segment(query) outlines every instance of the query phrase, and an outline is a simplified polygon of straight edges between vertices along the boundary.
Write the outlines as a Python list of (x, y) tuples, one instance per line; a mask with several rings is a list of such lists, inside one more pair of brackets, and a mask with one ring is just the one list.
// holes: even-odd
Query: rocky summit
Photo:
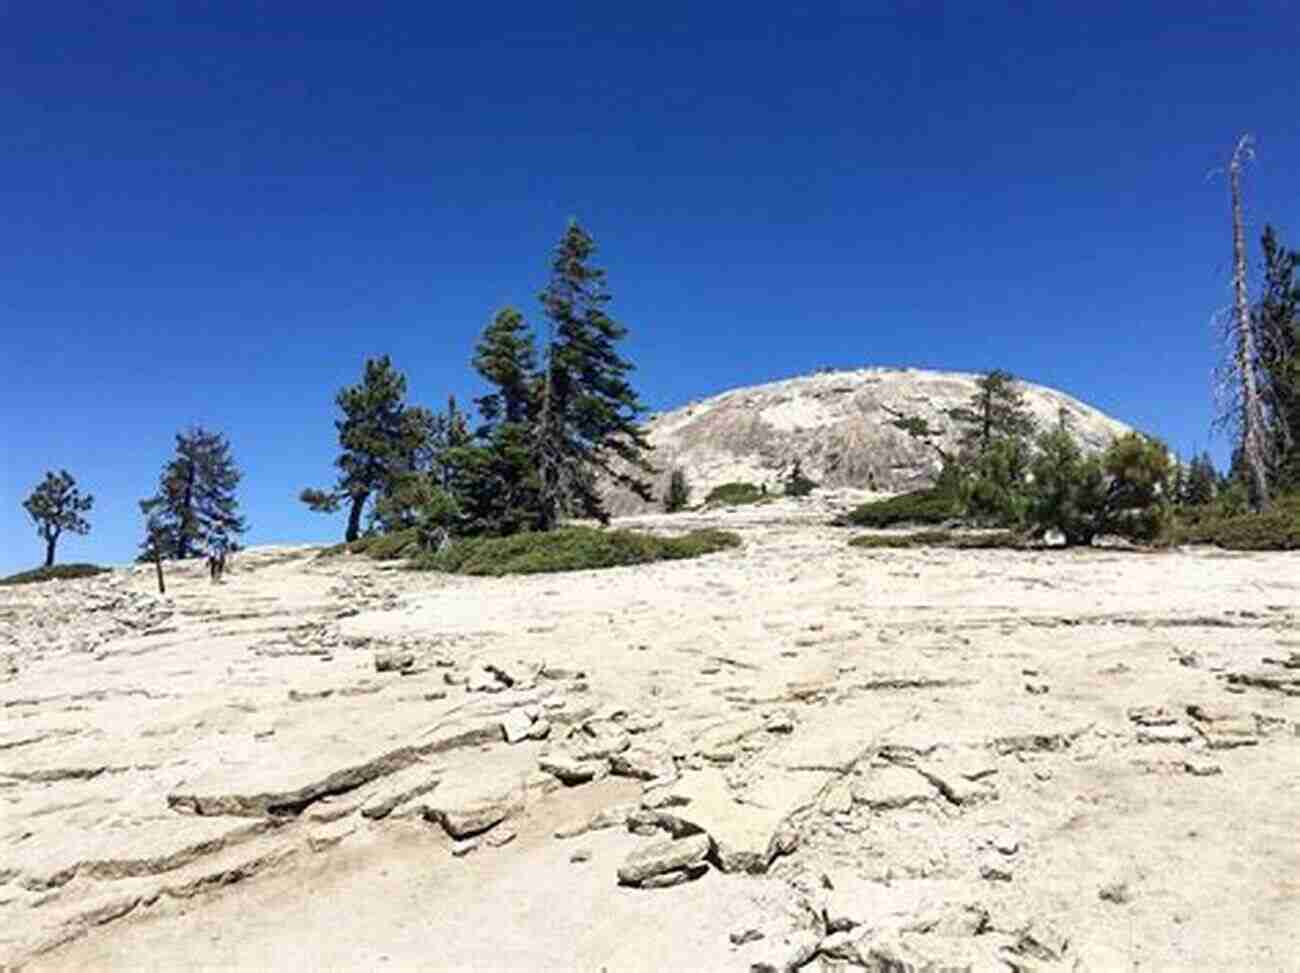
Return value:
[[(656, 468), (655, 497), (664, 496), (672, 469), (683, 469), (698, 501), (719, 484), (738, 481), (774, 486), (797, 458), (805, 474), (825, 486), (899, 492), (929, 485), (938, 469), (936, 452), (891, 424), (898, 414), (920, 417), (945, 433), (934, 441), (943, 448), (954, 446), (956, 429), (946, 412), (967, 405), (977, 390), (978, 374), (910, 369), (873, 368), (853, 371), (831, 371), (730, 391), (651, 417), (646, 425)], [(1062, 392), (1028, 382), (1020, 382), (1026, 403), (1041, 428), (1052, 428), (1063, 417), (1085, 450), (1100, 451), (1115, 437), (1131, 431), (1127, 425)], [(610, 496), (610, 510), (622, 514), (643, 511), (648, 506), (630, 493), (616, 492)]]
[(426, 573), (309, 548), (263, 548), (236, 555), (225, 583), (211, 584), (201, 563), (170, 565), (166, 597), (155, 595), (151, 565), (0, 591), (0, 969), (57, 970), (167, 968), (906, 970), (1294, 969), (1296, 880), (1300, 872), (1300, 625), (1293, 555), (850, 548), (828, 521), (839, 501), (823, 491), (753, 507), (623, 519), (662, 532), (718, 526), (741, 534), (743, 547), (692, 560), (571, 574), (479, 579)]

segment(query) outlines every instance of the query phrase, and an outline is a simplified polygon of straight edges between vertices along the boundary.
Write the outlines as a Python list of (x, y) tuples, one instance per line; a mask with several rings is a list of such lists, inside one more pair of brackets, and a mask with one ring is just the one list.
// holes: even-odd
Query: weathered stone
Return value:
[(926, 764), (919, 764), (916, 770), (940, 791), (947, 800), (957, 805), (968, 806), (993, 800), (998, 797), (998, 792), (991, 782), (981, 779), (972, 780), (945, 765)]
[(1142, 744), (1182, 744), (1190, 742), (1195, 736), (1194, 731), (1177, 722), (1163, 725), (1140, 725), (1137, 731), (1137, 741)]
[(427, 820), (439, 822), (451, 838), (460, 839), (470, 837), (487, 830), (521, 811), (524, 805), (524, 790), (520, 781), (511, 779), (477, 780), (471, 778), (445, 782), (424, 806), (424, 815)]
[(820, 810), (825, 814), (841, 814), (851, 812), (853, 805), (853, 795), (851, 785), (848, 780), (840, 780), (832, 784), (823, 795), (819, 804)]
[(640, 883), (639, 887), (645, 889), (668, 888), (698, 878), (707, 872), (709, 867), (707, 862), (701, 862), (695, 865), (651, 876)]
[(1218, 763), (1200, 758), (1186, 758), (1183, 763), (1183, 767), (1186, 773), (1201, 777), (1218, 775), (1222, 773), (1222, 768)]
[(698, 834), (678, 839), (661, 839), (632, 852), (618, 871), (619, 883), (626, 885), (639, 885), (653, 876), (693, 867), (703, 863), (710, 850), (710, 842), (707, 835)]
[(583, 759), (570, 752), (563, 751), (545, 755), (539, 758), (539, 769), (554, 776), (566, 785), (577, 785), (607, 776), (609, 772), (609, 761), (600, 759)]
[(355, 820), (340, 819), (312, 830), (307, 837), (307, 843), (310, 850), (315, 853), (321, 852), (337, 845), (355, 832), (357, 828), (357, 824)]
[(405, 651), (385, 651), (376, 653), (374, 660), (374, 665), (377, 672), (399, 671), (411, 668), (415, 663), (415, 657), (413, 653)]
[(552, 728), (550, 722), (543, 718), (539, 718), (532, 724), (527, 733), (528, 739), (538, 740), (542, 740), (548, 737)]
[(512, 744), (520, 742), (528, 738), (535, 722), (521, 709), (515, 709), (508, 713), (501, 721), (502, 734), (506, 743)]
[(401, 771), (382, 781), (378, 789), (361, 807), (362, 816), (371, 819), (381, 819), (387, 817), (398, 806), (430, 792), (439, 785), (439, 779), (436, 770), (425, 763)]
[(852, 798), (855, 803), (864, 804), (875, 810), (891, 810), (929, 801), (935, 797), (935, 789), (926, 776), (914, 769), (897, 766), (869, 769), (865, 775), (856, 779), (852, 786)]
[(1149, 727), (1170, 725), (1177, 721), (1177, 717), (1165, 707), (1160, 705), (1147, 705), (1128, 709), (1128, 716), (1130, 720), (1140, 725)]
[(516, 831), (512, 829), (503, 827), (497, 827), (486, 833), (484, 841), (488, 846), (496, 848), (502, 847), (514, 841), (518, 835)]
[(591, 857), (591, 853), (589, 849), (583, 848), (575, 850), (570, 856), (570, 863), (583, 863), (589, 861)]
[(476, 837), (473, 837), (453, 842), (451, 849), (451, 854), (455, 857), (462, 857), (476, 850), (479, 846), (481, 838)]
[(1058, 962), (1064, 958), (1069, 949), (1069, 939), (1049, 921), (1035, 917), (1018, 936), (1011, 950), (1020, 955), (1027, 956), (1046, 962)]
[(751, 973), (794, 973), (810, 961), (817, 952), (820, 940), (816, 932), (809, 930), (797, 930), (779, 938), (763, 940), (761, 944), (762, 958), (752, 962), (750, 967)]
[(589, 722), (576, 729), (566, 742), (566, 746), (573, 755), (580, 760), (592, 761), (605, 760), (628, 749), (631, 743), (629, 734), (615, 724), (607, 722)]
[(630, 747), (620, 753), (613, 754), (610, 758), (611, 773), (617, 776), (625, 776), (647, 781), (659, 778), (672, 778), (676, 772), (676, 767), (670, 755), (665, 751), (654, 750), (643, 747)]
[(697, 829), (708, 834), (713, 843), (714, 860), (723, 872), (764, 873), (776, 857), (792, 849), (798, 833), (789, 832), (781, 826), (790, 809), (738, 802), (731, 793), (721, 773), (715, 770), (685, 775), (672, 789), (675, 802), (654, 810), (661, 822), (677, 830)]

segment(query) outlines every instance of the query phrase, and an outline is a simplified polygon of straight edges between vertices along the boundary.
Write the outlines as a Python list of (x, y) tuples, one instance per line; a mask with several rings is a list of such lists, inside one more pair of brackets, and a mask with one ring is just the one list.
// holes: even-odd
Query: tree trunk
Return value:
[(46, 554), (44, 567), (48, 568), (53, 566), (55, 558), (55, 549), (57, 541), (57, 535), (50, 537), (46, 537)]
[(160, 595), (165, 594), (165, 585), (162, 564), (161, 549), (155, 537), (154, 548), (154, 556), (158, 585)]
[(1255, 372), (1257, 351), (1247, 289), (1247, 270), (1240, 184), (1241, 165), (1251, 153), (1250, 135), (1244, 135), (1239, 141), (1229, 165), (1233, 228), (1233, 266), (1235, 363), (1238, 380), (1241, 384), (1241, 448), (1247, 472), (1251, 507), (1257, 511), (1267, 510), (1269, 501), (1264, 440), (1264, 415)]
[(345, 542), (350, 543), (358, 539), (359, 535), (361, 516), (369, 494), (366, 492), (352, 495), (352, 504), (345, 533)]

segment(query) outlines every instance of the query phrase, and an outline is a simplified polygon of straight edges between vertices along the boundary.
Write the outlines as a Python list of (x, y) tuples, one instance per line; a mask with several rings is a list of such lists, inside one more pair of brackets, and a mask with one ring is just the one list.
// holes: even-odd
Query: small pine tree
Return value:
[(589, 263), (596, 250), (594, 241), (577, 223), (572, 221), (554, 252), (550, 282), (539, 297), (551, 326), (540, 385), (540, 398), (533, 436), (534, 466), (539, 480), (539, 527), (545, 531), (556, 526), (563, 515), (574, 512), (608, 521), (608, 516), (595, 485), (597, 472), (648, 501), (652, 499), (650, 483), (639, 475), (654, 473), (647, 456), (651, 448), (636, 418), (645, 410), (627, 379), (634, 366), (616, 352), (616, 343), (626, 336), (626, 329), (604, 310), (611, 299), (605, 284), (605, 272)]
[(690, 487), (685, 472), (680, 468), (674, 468), (670, 475), (667, 492), (663, 501), (663, 507), (666, 513), (675, 513), (684, 509), (689, 505), (690, 495)]
[(90, 523), (81, 515), (93, 508), (93, 495), (81, 493), (73, 476), (66, 469), (56, 473), (47, 470), (44, 480), (36, 486), (22, 504), (36, 526), (38, 535), (45, 541), (46, 547), (44, 567), (50, 567), (54, 564), (56, 544), (64, 531), (81, 535), (89, 533)]
[(341, 452), (334, 464), (341, 470), (336, 486), (327, 490), (311, 488), (301, 491), (300, 500), (317, 512), (334, 513), (345, 501), (350, 505), (344, 541), (351, 542), (359, 537), (363, 512), (370, 497), (380, 495), (400, 475), (418, 470), (421, 453), (428, 449), (433, 430), (433, 417), (424, 409), (405, 405), (406, 379), (385, 355), (375, 359), (366, 359), (361, 383), (341, 389), (334, 400), (344, 416), (335, 421)]
[(230, 542), (248, 528), (244, 518), (237, 513), (238, 503), (234, 493), (242, 477), (230, 453), (230, 446), (224, 435), (196, 427), (176, 435), (176, 456), (165, 465), (160, 477), (158, 494), (141, 502), (141, 510), (153, 526), (150, 543), (161, 544), (161, 556), (182, 559), (198, 554), (213, 541)]
[(1202, 453), (1193, 457), (1187, 468), (1180, 500), (1184, 505), (1197, 507), (1209, 504), (1216, 497), (1218, 477), (1211, 458), (1207, 452)]

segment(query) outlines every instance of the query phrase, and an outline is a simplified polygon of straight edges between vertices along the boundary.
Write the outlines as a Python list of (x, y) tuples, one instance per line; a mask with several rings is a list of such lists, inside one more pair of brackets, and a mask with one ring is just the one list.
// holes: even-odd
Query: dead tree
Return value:
[(1218, 423), (1236, 431), (1242, 466), (1245, 472), (1251, 508), (1259, 512), (1268, 508), (1268, 445), (1267, 418), (1260, 390), (1258, 343), (1248, 295), (1246, 246), (1242, 209), (1241, 174), (1244, 164), (1253, 158), (1253, 138), (1245, 133), (1238, 141), (1228, 166), (1232, 216), (1233, 260), (1233, 306), (1224, 316), (1224, 358), (1216, 379), (1216, 397), (1219, 403)]

